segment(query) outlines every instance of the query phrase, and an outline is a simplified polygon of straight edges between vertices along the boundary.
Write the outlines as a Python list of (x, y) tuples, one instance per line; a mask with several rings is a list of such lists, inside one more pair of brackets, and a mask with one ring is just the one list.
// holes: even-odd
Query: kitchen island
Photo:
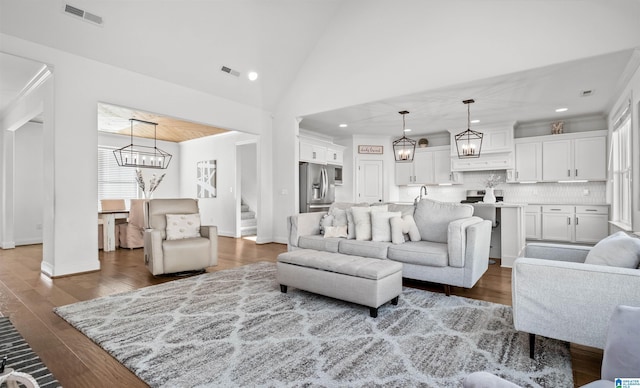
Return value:
[(505, 202), (489, 203), (478, 202), (472, 204), (474, 207), (474, 214), (482, 218), (491, 220), (495, 227), (492, 232), (492, 243), (499, 246), (499, 251), (491, 250), (495, 252), (499, 252), (502, 267), (512, 267), (514, 261), (520, 254), (524, 248), (526, 243), (525, 216), (525, 208), (527, 204), (509, 203)]

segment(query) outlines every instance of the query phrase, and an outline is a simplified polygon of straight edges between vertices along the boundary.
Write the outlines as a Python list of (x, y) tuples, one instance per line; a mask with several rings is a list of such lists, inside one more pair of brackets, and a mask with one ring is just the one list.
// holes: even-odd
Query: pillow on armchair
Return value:
[(590, 264), (630, 268), (638, 268), (640, 261), (640, 239), (633, 237), (622, 231), (620, 231), (605, 238), (598, 242), (589, 252), (585, 260), (585, 264)]
[(166, 240), (174, 240), (190, 238), (201, 237), (200, 232), (200, 216), (197, 212), (196, 214), (166, 214)]
[(443, 243), (448, 243), (448, 227), (449, 223), (456, 220), (473, 216), (474, 209), (472, 205), (449, 202), (441, 202), (429, 199), (423, 199), (417, 203), (414, 218), (422, 240)]

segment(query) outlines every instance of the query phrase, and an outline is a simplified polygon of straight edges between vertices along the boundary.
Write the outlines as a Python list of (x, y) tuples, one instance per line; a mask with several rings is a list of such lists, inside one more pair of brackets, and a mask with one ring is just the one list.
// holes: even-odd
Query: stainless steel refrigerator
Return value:
[(299, 192), (300, 198), (300, 213), (327, 211), (335, 199), (335, 167), (304, 162), (299, 164), (299, 180), (300, 188)]

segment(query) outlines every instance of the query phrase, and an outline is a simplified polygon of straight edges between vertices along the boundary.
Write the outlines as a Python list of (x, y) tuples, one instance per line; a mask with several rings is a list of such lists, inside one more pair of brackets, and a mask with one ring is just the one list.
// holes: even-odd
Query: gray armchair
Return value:
[[(624, 377), (637, 377), (640, 370), (640, 331), (637, 326), (640, 319), (640, 307), (622, 306), (616, 306), (608, 322), (608, 326), (601, 370), (601, 379), (582, 386), (582, 388), (615, 388), (614, 379)], [(466, 377), (463, 382), (463, 388), (518, 388), (518, 386), (488, 372), (474, 372)]]
[[(199, 226), (199, 211), (197, 199), (151, 199), (146, 204), (146, 218), (147, 228), (144, 234), (144, 252), (145, 264), (153, 275), (202, 270), (208, 267), (217, 265), (217, 226)], [(178, 225), (173, 221), (168, 225), (167, 219), (175, 219), (177, 215), (186, 218), (190, 227)], [(186, 228), (188, 233), (193, 229), (194, 234), (184, 233)]]
[(530, 333), (530, 352), (533, 358), (535, 338), (535, 334), (583, 345), (604, 349), (608, 323), (614, 309), (618, 305), (640, 306), (640, 269), (623, 267), (589, 264), (584, 262), (592, 247), (556, 244), (530, 243), (525, 248), (524, 257), (518, 258), (514, 263), (512, 274), (512, 296), (514, 327), (520, 331)]

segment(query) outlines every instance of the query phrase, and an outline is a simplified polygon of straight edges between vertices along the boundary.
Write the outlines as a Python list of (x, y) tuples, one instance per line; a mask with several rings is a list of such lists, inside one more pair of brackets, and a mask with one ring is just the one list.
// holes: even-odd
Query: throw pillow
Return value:
[(585, 260), (585, 264), (590, 264), (611, 266), (627, 268), (637, 268), (640, 263), (640, 239), (633, 237), (622, 231), (620, 231), (601, 240), (589, 251)]
[(329, 213), (333, 218), (332, 226), (346, 226), (348, 225), (347, 214), (346, 210), (337, 208), (334, 208), (330, 209)]
[(200, 237), (200, 215), (197, 213), (193, 214), (166, 214), (166, 240), (174, 240), (190, 238)]
[(341, 238), (346, 238), (347, 236), (347, 225), (343, 225), (341, 226), (329, 226), (325, 228), (324, 238), (328, 238), (334, 237)]
[(406, 241), (404, 234), (408, 234), (409, 239), (412, 241), (420, 241), (421, 237), (413, 216), (409, 215), (405, 215), (401, 217), (394, 217), (390, 219), (391, 231), (391, 242), (394, 244), (400, 244)]
[(371, 240), (371, 219), (370, 215), (371, 209), (370, 207), (352, 207), (351, 210), (353, 217), (355, 228), (355, 240)]
[(447, 243), (448, 235), (448, 227), (449, 223), (455, 220), (471, 217), (475, 208), (472, 205), (449, 202), (441, 202), (429, 199), (423, 199), (417, 203), (414, 218), (422, 240), (443, 243)]
[(372, 235), (372, 241), (387, 242), (392, 241), (391, 235), (391, 231), (390, 218), (395, 217), (401, 216), (401, 212), (386, 212), (376, 211), (371, 213)]
[(320, 234), (324, 234), (325, 228), (333, 225), (333, 216), (330, 215), (330, 214), (327, 214), (323, 215), (320, 221)]

